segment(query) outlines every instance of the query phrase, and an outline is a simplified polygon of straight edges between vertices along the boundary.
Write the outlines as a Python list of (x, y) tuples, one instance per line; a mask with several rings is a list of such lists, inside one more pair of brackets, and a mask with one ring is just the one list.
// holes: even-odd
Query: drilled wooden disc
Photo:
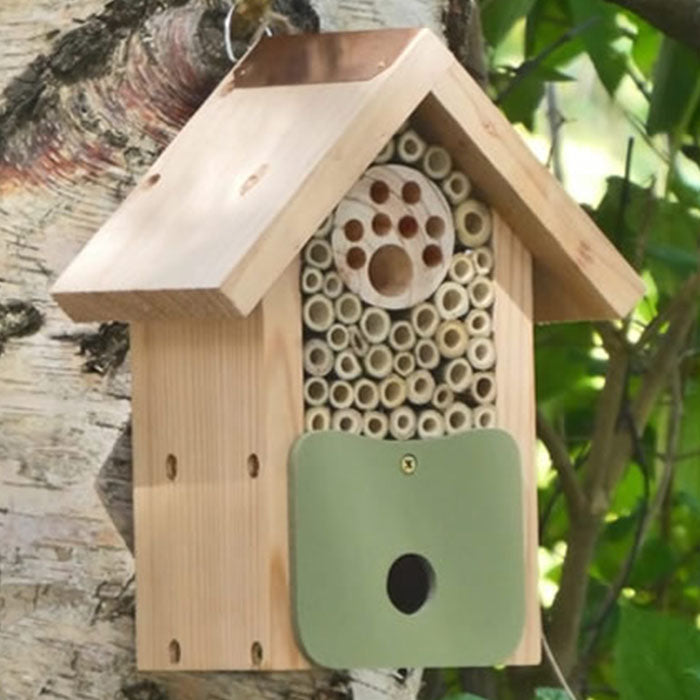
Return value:
[(454, 246), (454, 228), (451, 210), (440, 190), (418, 170), (400, 165), (385, 165), (369, 168), (338, 206), (332, 240), (335, 264), (345, 284), (367, 303), (389, 309), (408, 308), (428, 298), (446, 276)]

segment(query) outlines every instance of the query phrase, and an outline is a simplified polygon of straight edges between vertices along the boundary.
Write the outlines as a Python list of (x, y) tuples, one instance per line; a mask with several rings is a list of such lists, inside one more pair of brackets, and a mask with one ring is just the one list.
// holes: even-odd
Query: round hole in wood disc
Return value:
[(168, 645), (169, 657), (170, 663), (175, 664), (179, 663), (181, 658), (181, 648), (179, 643), (177, 639), (172, 639)]
[(259, 474), (260, 468), (260, 464), (258, 456), (254, 452), (248, 456), (247, 461), (247, 466), (248, 472), (251, 478), (256, 478)]
[(251, 646), (251, 661), (253, 666), (257, 667), (261, 665), (263, 660), (263, 649), (261, 643), (256, 640)]
[(387, 235), (390, 231), (392, 226), (391, 219), (386, 214), (378, 213), (373, 217), (372, 224), (372, 228), (375, 234), (379, 236)]
[(356, 242), (362, 238), (364, 231), (363, 224), (357, 219), (350, 219), (344, 226), (344, 232), (347, 239), (352, 242)]
[(413, 276), (413, 272), (411, 260), (407, 253), (401, 247), (394, 245), (387, 245), (378, 249), (373, 255), (369, 264), (369, 281), (377, 292), (386, 296), (397, 296), (406, 291), (410, 284)]
[(177, 465), (178, 467), (177, 457), (173, 454), (168, 454), (166, 458), (165, 465), (166, 474), (167, 478), (171, 481), (175, 480), (177, 476)]
[(419, 228), (417, 221), (413, 216), (408, 215), (402, 217), (399, 222), (398, 227), (399, 233), (406, 238), (411, 238), (417, 234)]
[(402, 197), (404, 201), (409, 204), (415, 204), (421, 200), (421, 189), (418, 183), (411, 181), (404, 184), (402, 188)]
[(370, 186), (370, 196), (373, 201), (378, 204), (384, 203), (389, 197), (390, 192), (389, 187), (383, 180), (377, 180)]
[(465, 218), (464, 222), (467, 229), (470, 233), (475, 234), (480, 232), (483, 226), (483, 221), (482, 217), (478, 214), (473, 212), (469, 212)]
[(366, 255), (363, 249), (357, 247), (353, 247), (348, 251), (347, 256), (347, 263), (350, 268), (355, 270), (360, 269), (365, 265), (366, 261)]
[(426, 233), (432, 238), (438, 238), (444, 234), (446, 227), (444, 219), (439, 216), (430, 216), (426, 223)]
[(442, 263), (443, 257), (441, 249), (435, 245), (429, 245), (424, 249), (422, 257), (424, 264), (428, 267), (436, 267)]

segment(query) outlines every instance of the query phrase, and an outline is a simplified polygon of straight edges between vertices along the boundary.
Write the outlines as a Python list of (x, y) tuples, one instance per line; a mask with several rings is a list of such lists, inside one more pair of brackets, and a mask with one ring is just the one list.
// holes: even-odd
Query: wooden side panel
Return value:
[(533, 330), (533, 293), (532, 260), (530, 253), (499, 216), (494, 214), (495, 282), (496, 292), (494, 327), (497, 357), (496, 374), (498, 394), (497, 399), (497, 426), (511, 432), (520, 446), (523, 472), (523, 498), (526, 589), (526, 616), (524, 633), (520, 645), (507, 663), (514, 665), (539, 664), (541, 654), (541, 630), (538, 588), (538, 522), (535, 459), (535, 396)]
[[(287, 494), (287, 454), (302, 425), (301, 348), (296, 265), (292, 265), (247, 320), (152, 322), (132, 326), (134, 446), (134, 505), (137, 577), (137, 661), (141, 669), (285, 669), (305, 666), (293, 639), (289, 617)], [(172, 465), (168, 467), (168, 454), (177, 459), (175, 478)], [(251, 650), (256, 642), (260, 645), (261, 660)], [(250, 476), (257, 463), (258, 476)]]

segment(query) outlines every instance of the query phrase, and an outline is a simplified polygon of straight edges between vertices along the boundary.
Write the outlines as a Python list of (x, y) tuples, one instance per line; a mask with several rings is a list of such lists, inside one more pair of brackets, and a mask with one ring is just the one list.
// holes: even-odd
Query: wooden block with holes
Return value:
[[(481, 663), (534, 664), (540, 659), (539, 605), (537, 595), (537, 511), (534, 466), (534, 406), (533, 322), (621, 318), (643, 294), (642, 282), (605, 237), (536, 160), (504, 118), (434, 35), (426, 30), (381, 31), (267, 38), (222, 82), (125, 201), (56, 282), (52, 294), (75, 321), (122, 320), (131, 322), (133, 400), (138, 666), (147, 670), (298, 669), (329, 658), (304, 646), (306, 617), (292, 614), (308, 590), (289, 538), (302, 530), (288, 511), (297, 506), (287, 470), (293, 446), (327, 430), (354, 434), (353, 440), (406, 441), (406, 458), (418, 440), (452, 440), (471, 430), (502, 431), (517, 447), (518, 523), (505, 534), (521, 575), (512, 595), (522, 603), (517, 638)], [(412, 595), (409, 606), (392, 588), (409, 552), (396, 552), (396, 561), (380, 562), (372, 579), (357, 584), (389, 598), (385, 612), (410, 627), (416, 610), (439, 605), (441, 591), (460, 584), (467, 596), (479, 594), (435, 562), (401, 573), (400, 590)], [(467, 654), (459, 665), (475, 665)], [(488, 463), (463, 467), (488, 470)], [(311, 616), (324, 622), (323, 609)]]

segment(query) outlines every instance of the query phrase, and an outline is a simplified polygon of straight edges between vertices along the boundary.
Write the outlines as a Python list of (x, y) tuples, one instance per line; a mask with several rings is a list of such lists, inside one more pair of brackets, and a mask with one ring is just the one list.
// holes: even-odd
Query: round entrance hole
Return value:
[(397, 296), (406, 291), (410, 284), (413, 276), (412, 261), (403, 248), (395, 245), (387, 245), (378, 249), (371, 257), (368, 269), (369, 280), (376, 291), (385, 296)]
[(387, 594), (394, 607), (404, 614), (410, 615), (419, 611), (431, 596), (435, 587), (435, 574), (432, 566), (423, 556), (411, 553), (402, 555), (392, 563), (387, 578)]

